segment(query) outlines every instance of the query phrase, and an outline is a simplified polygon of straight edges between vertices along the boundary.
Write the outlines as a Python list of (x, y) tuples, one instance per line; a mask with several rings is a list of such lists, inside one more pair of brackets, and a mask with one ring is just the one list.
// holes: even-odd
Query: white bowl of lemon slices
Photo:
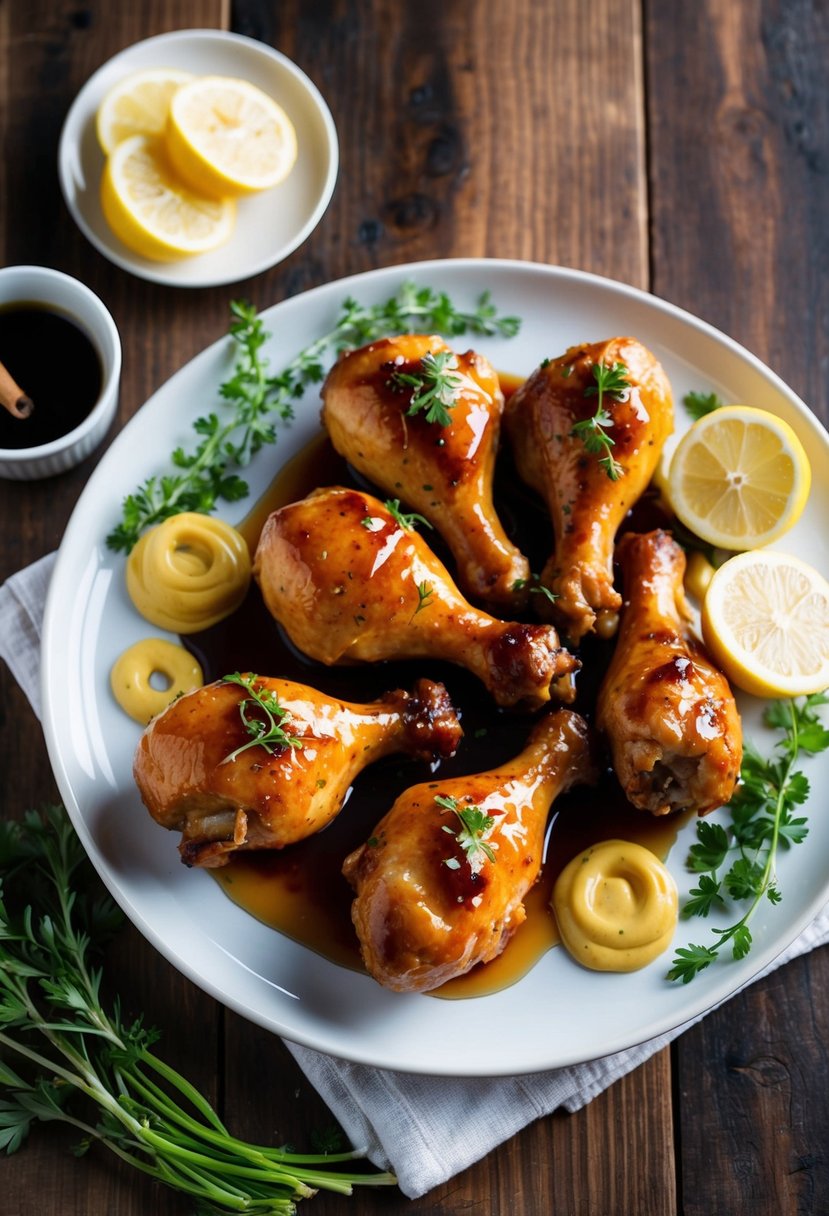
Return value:
[(338, 144), (333, 119), (316, 87), (292, 62), (273, 49), (251, 39), (221, 31), (185, 30), (149, 39), (122, 51), (96, 72), (79, 93), (66, 118), (59, 146), (59, 177), (66, 204), (84, 234), (108, 259), (144, 279), (182, 286), (213, 286), (243, 280), (281, 261), (305, 240), (323, 215), (333, 192), (338, 168)]

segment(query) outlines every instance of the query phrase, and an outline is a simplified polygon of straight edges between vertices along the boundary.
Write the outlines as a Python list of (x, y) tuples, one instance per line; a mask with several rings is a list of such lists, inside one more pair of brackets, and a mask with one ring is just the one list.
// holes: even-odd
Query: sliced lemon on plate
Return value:
[(168, 164), (161, 141), (138, 135), (120, 142), (108, 158), (101, 182), (101, 202), (105, 219), (116, 236), (131, 250), (152, 260), (167, 261), (205, 253), (223, 244), (232, 234), (235, 216), (234, 201), (208, 199), (192, 192), (178, 180)]
[(711, 654), (731, 681), (745, 691), (760, 697), (789, 697), (820, 692), (829, 686), (829, 583), (815, 568), (798, 558), (768, 549), (740, 553), (726, 561), (713, 575), (703, 601), (701, 621), (704, 640)]
[(290, 172), (297, 158), (297, 140), (293, 124), (283, 109), (270, 96), (246, 81), (225, 77), (198, 77), (180, 88), (172, 96), (167, 129), (167, 145), (173, 167), (194, 190), (216, 197), (239, 196), (277, 186)]
[(780, 418), (766, 411), (742, 405), (721, 407), (697, 420), (678, 443), (667, 470), (667, 489), (672, 508), (680, 521), (696, 535), (716, 547), (732, 550), (745, 550), (767, 545), (785, 533), (798, 520), (807, 500), (812, 476), (807, 455), (792, 428)]
[(107, 92), (96, 113), (96, 134), (103, 150), (107, 155), (124, 139), (138, 134), (161, 136), (165, 131), (172, 95), (180, 86), (193, 79), (192, 73), (170, 68), (155, 68), (132, 73), (121, 79)]

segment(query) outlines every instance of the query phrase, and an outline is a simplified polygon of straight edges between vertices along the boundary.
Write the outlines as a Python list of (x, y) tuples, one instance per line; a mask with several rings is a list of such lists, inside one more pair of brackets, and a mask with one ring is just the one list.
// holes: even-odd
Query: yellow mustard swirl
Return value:
[[(200, 664), (184, 647), (161, 638), (149, 638), (133, 644), (114, 662), (110, 675), (111, 687), (116, 700), (123, 710), (136, 721), (145, 725), (157, 714), (166, 708), (176, 696), (202, 686), (204, 681)], [(155, 677), (159, 687), (154, 687), (152, 682)]]
[(181, 513), (166, 520), (143, 535), (130, 553), (126, 568), (127, 589), (136, 609), (151, 623), (175, 633), (186, 634), (207, 628), (231, 614), (244, 599), (252, 575), (249, 548), (239, 532), (219, 519), (196, 513)]
[(678, 892), (672, 876), (660, 860), (649, 850), (640, 845), (620, 840), (609, 840), (592, 846), (575, 857), (563, 870), (554, 886), (552, 904), (563, 943), (572, 956), (587, 967), (596, 970), (626, 972), (642, 968), (668, 948), (676, 928), (678, 908)]

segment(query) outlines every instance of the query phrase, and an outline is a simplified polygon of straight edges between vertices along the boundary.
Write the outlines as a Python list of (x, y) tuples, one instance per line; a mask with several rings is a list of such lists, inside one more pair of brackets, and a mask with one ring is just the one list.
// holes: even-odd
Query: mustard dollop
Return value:
[(247, 544), (239, 532), (219, 519), (196, 513), (181, 513), (166, 520), (143, 535), (130, 553), (126, 567), (127, 590), (136, 608), (151, 623), (175, 633), (186, 634), (207, 628), (231, 614), (241, 603), (247, 591), (251, 575), (251, 561)]
[[(204, 682), (201, 666), (184, 647), (161, 638), (148, 638), (133, 645), (123, 652), (113, 665), (110, 675), (111, 688), (117, 702), (127, 714), (142, 725), (146, 725), (155, 715), (163, 710), (180, 694), (202, 686)], [(154, 688), (152, 681), (155, 677), (159, 686)]]
[(678, 909), (678, 893), (673, 877), (661, 861), (649, 850), (638, 844), (619, 840), (609, 840), (592, 846), (575, 857), (563, 870), (554, 886), (552, 904), (563, 943), (572, 956), (587, 967), (596, 970), (626, 972), (642, 968), (668, 948), (676, 928)]

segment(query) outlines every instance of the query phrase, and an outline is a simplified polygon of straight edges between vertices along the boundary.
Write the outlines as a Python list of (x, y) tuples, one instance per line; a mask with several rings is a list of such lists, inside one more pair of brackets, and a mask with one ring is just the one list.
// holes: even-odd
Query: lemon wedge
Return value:
[(797, 521), (806, 503), (812, 478), (807, 454), (789, 424), (767, 411), (741, 405), (723, 407), (698, 419), (678, 443), (667, 470), (667, 490), (671, 505), (679, 520), (696, 535), (714, 546), (730, 550), (744, 550), (761, 547), (780, 537)]
[(829, 584), (817, 570), (799, 558), (774, 551), (759, 550), (740, 553), (726, 561), (713, 575), (702, 605), (701, 621), (704, 640), (711, 654), (731, 681), (745, 691), (760, 697), (791, 697), (822, 691), (829, 686)]
[(121, 79), (107, 92), (96, 113), (96, 131), (99, 143), (105, 154), (109, 154), (121, 140), (138, 134), (161, 136), (165, 129), (172, 95), (178, 87), (192, 79), (191, 73), (169, 68), (158, 68), (132, 73)]
[(172, 97), (167, 128), (167, 145), (172, 164), (181, 177), (195, 190), (214, 197), (235, 197), (267, 189), (281, 183), (292, 169), (297, 157), (297, 140), (293, 125), (285, 112), (271, 97), (246, 81), (232, 78), (214, 76), (197, 78), (179, 88)]
[(235, 217), (234, 201), (208, 199), (193, 193), (176, 178), (170, 169), (161, 142), (139, 134), (120, 142), (108, 158), (101, 181), (101, 202), (105, 219), (116, 236), (131, 250), (151, 260), (168, 261), (204, 253), (218, 247), (231, 236)]

